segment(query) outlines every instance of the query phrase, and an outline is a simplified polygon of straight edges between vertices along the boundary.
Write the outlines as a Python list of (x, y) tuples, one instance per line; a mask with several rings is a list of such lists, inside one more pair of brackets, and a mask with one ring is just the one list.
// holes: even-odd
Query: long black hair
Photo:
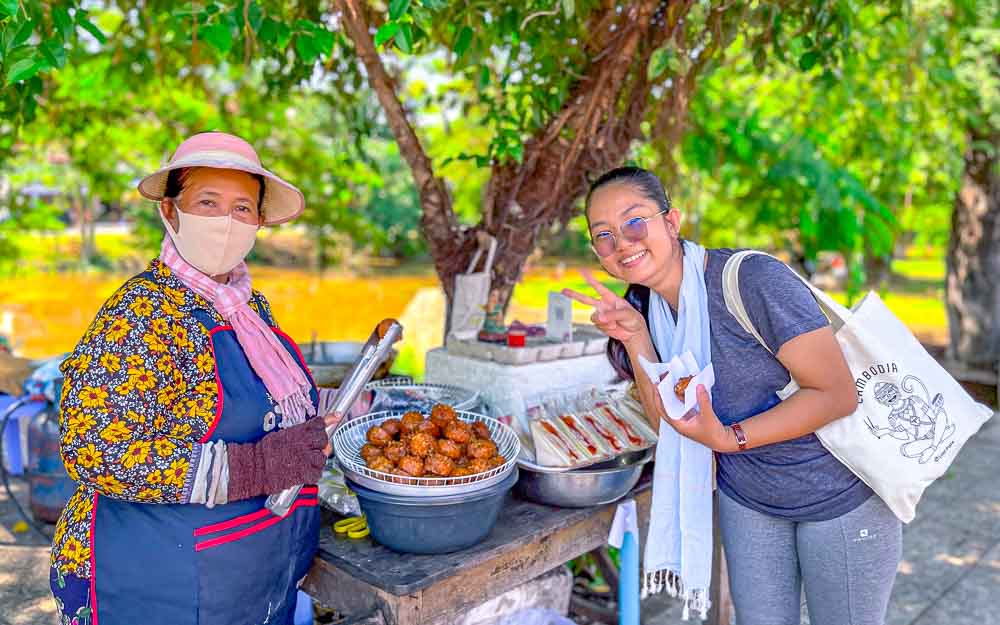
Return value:
[[(668, 212), (672, 207), (671, 201), (658, 177), (650, 171), (637, 167), (627, 166), (608, 171), (592, 183), (586, 198), (587, 221), (589, 226), (589, 209), (592, 196), (598, 189), (611, 184), (620, 184), (630, 186), (647, 199), (655, 203), (660, 210)], [(609, 339), (606, 351), (609, 362), (622, 379), (635, 380), (635, 375), (624, 344), (616, 339)], [(648, 287), (637, 284), (629, 284), (623, 298), (641, 313), (648, 323), (650, 292)]]

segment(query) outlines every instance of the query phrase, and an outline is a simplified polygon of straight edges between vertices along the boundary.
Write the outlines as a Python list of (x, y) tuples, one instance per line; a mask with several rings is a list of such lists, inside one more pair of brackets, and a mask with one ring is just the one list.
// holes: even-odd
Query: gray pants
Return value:
[(719, 517), (737, 625), (798, 625), (800, 621), (800, 598), (803, 583), (812, 625), (883, 625), (903, 543), (901, 523), (878, 496), (873, 496), (856, 509), (835, 519), (821, 522), (795, 522), (767, 515), (744, 507), (719, 491)]

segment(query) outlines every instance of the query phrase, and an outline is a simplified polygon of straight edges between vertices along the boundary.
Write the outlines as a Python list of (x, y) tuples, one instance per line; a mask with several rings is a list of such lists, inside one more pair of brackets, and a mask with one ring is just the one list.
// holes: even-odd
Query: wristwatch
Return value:
[(735, 435), (739, 450), (742, 451), (746, 451), (747, 447), (747, 439), (745, 434), (740, 424), (735, 422), (731, 427)]

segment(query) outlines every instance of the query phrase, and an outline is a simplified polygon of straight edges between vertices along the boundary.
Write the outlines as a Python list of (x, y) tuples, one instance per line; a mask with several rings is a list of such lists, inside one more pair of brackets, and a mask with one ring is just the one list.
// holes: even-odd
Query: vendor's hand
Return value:
[(315, 484), (320, 478), (327, 459), (322, 453), (328, 442), (323, 419), (314, 417), (301, 424), (267, 434), (256, 443), (227, 444), (227, 451), (229, 471), (228, 496), (230, 502), (280, 492), (286, 488), (300, 484)]
[[(339, 412), (333, 412), (323, 417), (326, 428), (334, 427), (340, 423), (343, 418), (343, 414)], [(332, 452), (332, 443), (330, 443), (324, 448), (324, 452), (328, 458)]]
[(611, 338), (617, 339), (626, 345), (636, 340), (642, 339), (648, 336), (648, 330), (643, 315), (624, 299), (603, 285), (587, 269), (580, 272), (585, 279), (598, 293), (598, 298), (586, 295), (567, 288), (562, 291), (564, 295), (576, 301), (594, 308), (594, 312), (591, 316), (591, 320), (597, 328)]
[(698, 442), (714, 451), (723, 452), (734, 452), (738, 447), (731, 429), (723, 424), (714, 411), (708, 391), (703, 385), (699, 384), (697, 388), (698, 410), (694, 416), (688, 419), (675, 420), (668, 417), (664, 420), (680, 434)]

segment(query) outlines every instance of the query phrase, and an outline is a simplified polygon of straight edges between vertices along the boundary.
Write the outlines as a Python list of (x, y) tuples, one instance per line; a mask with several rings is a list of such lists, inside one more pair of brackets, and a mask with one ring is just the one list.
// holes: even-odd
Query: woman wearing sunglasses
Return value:
[[(823, 447), (814, 432), (827, 423), (855, 411), (855, 384), (831, 328), (808, 289), (780, 262), (763, 254), (749, 257), (739, 269), (739, 289), (749, 316), (771, 351), (744, 330), (726, 308), (722, 290), (722, 269), (735, 250), (704, 248), (679, 236), (680, 217), (655, 174), (630, 166), (607, 172), (592, 185), (585, 206), (594, 251), (607, 273), (630, 284), (622, 299), (587, 274), (597, 298), (567, 290), (563, 293), (595, 309), (591, 320), (610, 337), (607, 356), (621, 376), (635, 381), (645, 410), (655, 428), (662, 419), (680, 435), (714, 452), (719, 504), (719, 520), (737, 619), (741, 625), (799, 623), (802, 584), (813, 624), (882, 624), (901, 553), (901, 524), (879, 497)], [(697, 414), (688, 420), (667, 419), (655, 387), (641, 370), (639, 358), (662, 363), (690, 348), (697, 354), (702, 344), (700, 366), (713, 363), (716, 380), (711, 395), (699, 384)], [(802, 388), (782, 402), (776, 394), (792, 376)]]

